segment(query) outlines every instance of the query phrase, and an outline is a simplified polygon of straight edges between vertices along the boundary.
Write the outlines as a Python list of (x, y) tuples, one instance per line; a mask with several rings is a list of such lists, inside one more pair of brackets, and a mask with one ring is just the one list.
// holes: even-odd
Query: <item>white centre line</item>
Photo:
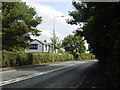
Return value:
[(0, 82), (0, 86), (6, 85), (9, 84), (20, 81), (24, 80), (38, 76), (50, 73), (56, 71), (64, 69), (75, 65), (76, 65), (81, 63), (75, 63), (77, 64), (72, 64), (68, 66), (55, 69), (49, 71), (37, 73), (30, 75), (26, 76), (13, 79), (5, 81)]

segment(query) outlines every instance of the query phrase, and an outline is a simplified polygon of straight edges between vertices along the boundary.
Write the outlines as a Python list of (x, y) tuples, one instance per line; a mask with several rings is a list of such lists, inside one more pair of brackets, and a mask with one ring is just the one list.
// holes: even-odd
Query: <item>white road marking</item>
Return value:
[(7, 71), (0, 71), (0, 73), (12, 72), (16, 71), (18, 70), (11, 70)]
[(5, 81), (1, 82), (0, 81), (0, 86), (6, 85), (9, 84), (20, 81), (24, 80), (35, 77), (37, 76), (46, 74), (56, 71), (70, 67), (81, 63), (75, 63), (77, 64), (72, 64), (68, 66), (55, 69), (49, 71), (37, 73), (27, 76), (17, 78)]

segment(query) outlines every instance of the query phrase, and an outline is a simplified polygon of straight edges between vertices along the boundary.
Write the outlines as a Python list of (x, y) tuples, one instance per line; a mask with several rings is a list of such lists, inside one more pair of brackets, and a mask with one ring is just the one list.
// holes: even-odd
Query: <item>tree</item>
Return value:
[(2, 50), (2, 3), (0, 1), (0, 50)]
[[(59, 50), (61, 47), (61, 41), (58, 36), (54, 33), (54, 38), (52, 37), (50, 38), (53, 45), (54, 42), (54, 50), (57, 49)], [(53, 35), (52, 34), (52, 36), (53, 36)]]
[(58, 52), (59, 53), (63, 54), (65, 52), (61, 49), (59, 49)]
[(90, 49), (98, 58), (101, 64), (105, 69), (111, 79), (117, 83), (114, 84), (118, 85), (119, 88), (120, 84), (120, 79), (118, 79), (120, 74), (120, 59), (119, 61), (120, 55), (119, 57), (120, 53), (120, 12), (119, 14), (120, 6), (120, 2), (116, 3), (99, 3), (91, 2), (83, 3), (73, 2), (73, 6), (75, 7), (75, 11), (69, 12), (69, 15), (73, 17), (73, 19), (68, 21), (69, 24), (80, 24), (80, 22), (84, 22), (84, 24), (83, 31), (77, 30), (76, 31), (76, 35), (80, 36), (84, 36), (87, 41), (90, 45)]
[(36, 26), (41, 23), (42, 20), (40, 19), (43, 17), (38, 16), (34, 8), (27, 6), (26, 3), (20, 2), (3, 2), (2, 5), (2, 41), (3, 47), (2, 47), (3, 49), (12, 51), (17, 49), (18, 48), (26, 48), (28, 46), (27, 42), (30, 41), (31, 41), (30, 35), (39, 36), (40, 34), (40, 30), (38, 30), (37, 31)]
[(68, 52), (74, 55), (76, 55), (78, 53), (84, 53), (86, 50), (84, 43), (85, 45), (85, 43), (83, 39), (82, 38), (82, 37), (72, 35), (68, 35), (67, 38), (66, 36), (62, 42), (62, 45), (66, 52)]

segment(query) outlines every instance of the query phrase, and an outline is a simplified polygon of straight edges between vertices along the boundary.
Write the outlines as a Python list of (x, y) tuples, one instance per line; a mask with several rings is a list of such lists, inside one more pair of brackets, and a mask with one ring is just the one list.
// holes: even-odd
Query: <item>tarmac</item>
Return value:
[(79, 87), (77, 88), (114, 88), (114, 87), (110, 81), (104, 74), (100, 66), (99, 67), (99, 63), (97, 63), (92, 67), (91, 68), (88, 73), (86, 77), (84, 78), (83, 82), (81, 82), (79, 83)]

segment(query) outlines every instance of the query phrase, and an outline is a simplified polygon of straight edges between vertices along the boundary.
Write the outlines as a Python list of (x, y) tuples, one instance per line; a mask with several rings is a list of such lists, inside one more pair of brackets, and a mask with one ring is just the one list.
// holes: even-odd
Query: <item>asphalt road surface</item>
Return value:
[(0, 82), (0, 86), (2, 86), (2, 88), (78, 88), (78, 83), (79, 83), (83, 82), (91, 68), (92, 67), (99, 61), (95, 60), (91, 60), (93, 61), (86, 60), (88, 61), (70, 61), (58, 63), (45, 65), (30, 66), (30, 67), (19, 68), (8, 70), (1, 72), (0, 73), (2, 73), (2, 82)]

